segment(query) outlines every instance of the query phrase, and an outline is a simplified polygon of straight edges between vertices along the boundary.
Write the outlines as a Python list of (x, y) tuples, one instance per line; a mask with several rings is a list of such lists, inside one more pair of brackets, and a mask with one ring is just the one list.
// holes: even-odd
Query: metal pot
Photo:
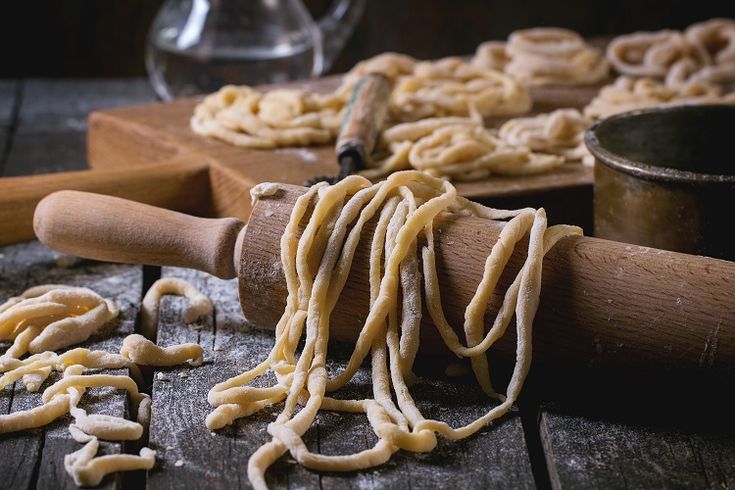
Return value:
[(735, 106), (718, 105), (704, 106), (690, 105), (648, 109), (619, 114), (597, 122), (585, 133), (585, 143), (596, 159), (594, 191), (594, 233), (597, 237), (663, 249), (735, 260), (735, 234), (731, 228), (735, 209)]

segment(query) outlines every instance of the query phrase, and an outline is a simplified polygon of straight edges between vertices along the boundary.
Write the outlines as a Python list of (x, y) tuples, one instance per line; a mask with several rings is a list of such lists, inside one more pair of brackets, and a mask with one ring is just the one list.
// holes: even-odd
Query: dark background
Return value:
[[(490, 39), (502, 39), (515, 29), (534, 26), (559, 26), (573, 29), (587, 36), (613, 35), (638, 30), (685, 27), (690, 23), (718, 16), (735, 17), (735, 0), (724, 1), (692, 0), (681, 2), (642, 0), (605, 1), (481, 0), (369, 0), (362, 21), (333, 68), (333, 72), (345, 71), (360, 59), (388, 50), (403, 52), (422, 58), (471, 53), (479, 42)], [(0, 78), (21, 77), (111, 77), (144, 75), (143, 54), (147, 29), (163, 0), (48, 0), (44, 1), (4, 1), (0, 18)], [(316, 17), (326, 10), (330, 0), (305, 0), (306, 5)]]

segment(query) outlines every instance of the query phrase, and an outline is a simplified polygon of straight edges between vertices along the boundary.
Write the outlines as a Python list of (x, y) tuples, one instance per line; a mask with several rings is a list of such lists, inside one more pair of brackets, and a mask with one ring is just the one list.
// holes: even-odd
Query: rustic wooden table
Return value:
[[(732, 376), (702, 376), (698, 373), (654, 375), (602, 372), (593, 370), (535, 367), (517, 410), (474, 437), (454, 444), (443, 440), (431, 454), (398, 453), (389, 463), (368, 472), (342, 474), (320, 474), (303, 469), (286, 456), (267, 473), (272, 487), (367, 488), (454, 487), (461, 488), (565, 488), (588, 487), (619, 488), (735, 488), (735, 425), (732, 419)], [(188, 270), (105, 264), (83, 261), (68, 263), (36, 241), (0, 248), (0, 302), (32, 285), (53, 282), (88, 286), (119, 303), (123, 314), (107, 331), (88, 344), (116, 351), (123, 337), (138, 327), (138, 308), (145, 289), (158, 277), (173, 276), (188, 278), (215, 301), (215, 313), (194, 329), (181, 323), (182, 299), (165, 298), (157, 343), (199, 342), (205, 350), (205, 364), (199, 368), (158, 369), (147, 378), (154, 403), (148, 445), (158, 452), (156, 468), (146, 474), (136, 473), (109, 477), (102, 483), (104, 487), (249, 488), (246, 472), (247, 456), (267, 438), (265, 427), (277, 410), (268, 411), (215, 434), (204, 428), (207, 390), (214, 384), (253, 365), (268, 353), (273, 334), (247, 326), (240, 311), (235, 283)], [(144, 80), (0, 81), (0, 176), (11, 176), (85, 168), (86, 114), (93, 109), (153, 101), (153, 93)], [(75, 488), (63, 468), (63, 456), (79, 447), (67, 432), (68, 420), (64, 419), (42, 429), (0, 436), (0, 488)], [(456, 424), (481, 414), (489, 404), (469, 378), (451, 379), (441, 376), (423, 376), (415, 392), (425, 413)], [(316, 426), (307, 433), (307, 444), (325, 453), (353, 452), (371, 446), (375, 438), (364, 418), (320, 413)], [(125, 395), (111, 390), (92, 390), (85, 403), (95, 412), (122, 414), (128, 409)], [(0, 390), (0, 413), (32, 407), (40, 396), (21, 389)], [(363, 370), (348, 390), (356, 395), (369, 393), (369, 374)], [(105, 452), (137, 452), (138, 444), (105, 443)]]

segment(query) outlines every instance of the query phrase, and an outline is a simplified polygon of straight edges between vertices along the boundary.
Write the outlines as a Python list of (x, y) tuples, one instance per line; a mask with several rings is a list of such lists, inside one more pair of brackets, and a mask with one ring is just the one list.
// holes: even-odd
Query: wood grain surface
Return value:
[[(735, 436), (728, 428), (718, 433), (716, 428), (699, 428), (693, 433), (686, 420), (673, 424), (650, 420), (647, 425), (642, 425), (640, 419), (617, 420), (606, 411), (589, 411), (585, 414), (578, 411), (566, 411), (553, 405), (544, 406), (541, 430), (554, 488), (631, 488), (731, 488), (735, 482), (735, 458), (728, 452), (735, 442)], [(710, 416), (703, 409), (695, 412), (697, 418)]]
[(154, 97), (146, 83), (141, 80), (131, 82), (122, 80), (112, 82), (89, 80), (69, 80), (53, 82), (44, 80), (28, 80), (16, 91), (15, 112), (12, 116), (13, 142), (4, 165), (3, 176), (23, 175), (85, 169), (85, 147), (88, 112), (99, 109), (153, 101)]

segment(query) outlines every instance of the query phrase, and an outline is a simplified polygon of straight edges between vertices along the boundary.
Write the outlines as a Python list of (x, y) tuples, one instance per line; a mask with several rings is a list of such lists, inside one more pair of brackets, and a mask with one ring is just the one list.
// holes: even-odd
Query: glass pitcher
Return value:
[(146, 67), (152, 84), (158, 96), (164, 100), (201, 93), (212, 92), (229, 83), (252, 85), (281, 82), (318, 76), (328, 69), (354, 29), (365, 7), (365, 0), (334, 0), (329, 11), (318, 22), (314, 21), (301, 0), (167, 0), (160, 9), (150, 29), (146, 49)]

